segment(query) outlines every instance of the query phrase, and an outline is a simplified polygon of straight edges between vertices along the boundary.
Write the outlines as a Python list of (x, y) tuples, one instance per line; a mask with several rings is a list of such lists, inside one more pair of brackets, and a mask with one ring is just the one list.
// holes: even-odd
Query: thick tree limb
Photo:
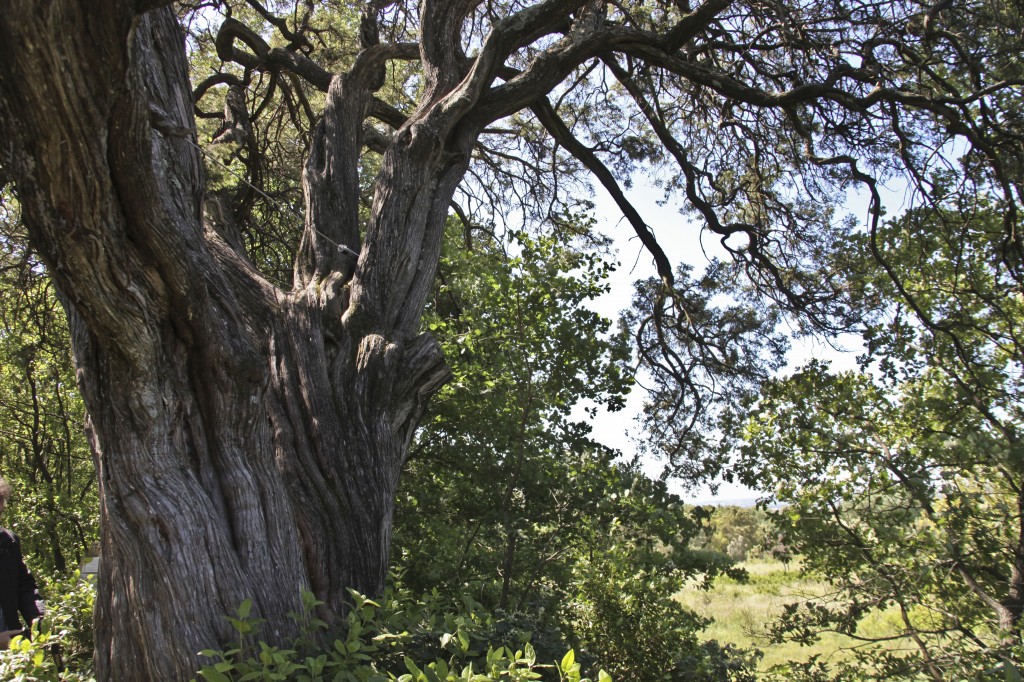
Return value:
[(363, 144), (368, 148), (380, 154), (384, 153), (393, 141), (393, 136), (387, 135), (368, 124), (364, 124), (363, 129)]
[(257, 0), (246, 0), (247, 4), (251, 7), (266, 21), (278, 29), (282, 36), (289, 41), (288, 50), (294, 50), (301, 49), (308, 50), (312, 50), (313, 46), (302, 32), (295, 32), (290, 29), (286, 20), (273, 14)]
[[(547, 0), (527, 8), (497, 23), (486, 38), (478, 56), (472, 62), (465, 78), (458, 87), (450, 92), (439, 106), (435, 107), (433, 115), (455, 120), (473, 108), (504, 66), (504, 61), (513, 50), (550, 32), (557, 26), (564, 25), (565, 13), (579, 8), (586, 0), (575, 0), (567, 6), (564, 0)], [(479, 128), (493, 120), (477, 115)], [(462, 56), (460, 48), (457, 56)]]
[(374, 97), (371, 101), (368, 111), (368, 115), (373, 117), (388, 125), (392, 128), (396, 130), (402, 127), (407, 122), (408, 118), (402, 111), (378, 98)]
[(136, 13), (141, 14), (147, 12), (172, 4), (173, 0), (135, 0), (135, 9)]
[(426, 100), (432, 102), (449, 90), (462, 79), (463, 53), (461, 43), (462, 26), (467, 16), (482, 0), (423, 0), (420, 7), (421, 21), (419, 49), (423, 66), (426, 89)]
[[(515, 78), (481, 95), (481, 103), (474, 115), (489, 123), (525, 107), (551, 90), (579, 65), (603, 52), (618, 51), (628, 52), (650, 50), (661, 53), (667, 38), (638, 29), (603, 25), (588, 25), (585, 30), (572, 30), (565, 38), (548, 48)], [(688, 39), (710, 23), (722, 11), (730, 4), (727, 0), (710, 0), (700, 10), (686, 16), (675, 28), (675, 40)]]
[(383, 85), (382, 76), (378, 74), (388, 60), (404, 60), (409, 61), (418, 59), (420, 55), (418, 46), (413, 43), (384, 43), (371, 46), (361, 51), (357, 57), (355, 63), (349, 72), (348, 77), (354, 81), (361, 81), (364, 87), (371, 91), (375, 91)]
[[(300, 76), (312, 85), (323, 92), (327, 92), (333, 75), (305, 56), (283, 48), (271, 48), (260, 35), (235, 19), (227, 18), (220, 27), (216, 40), (217, 55), (223, 60), (237, 63), (248, 68), (255, 69), (266, 67), (274, 67), (286, 69)], [(252, 49), (251, 53), (240, 49), (235, 46), (236, 39)]]

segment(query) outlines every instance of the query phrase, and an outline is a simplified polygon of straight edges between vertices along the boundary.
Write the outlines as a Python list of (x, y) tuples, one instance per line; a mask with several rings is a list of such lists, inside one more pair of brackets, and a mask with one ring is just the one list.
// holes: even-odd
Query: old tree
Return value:
[[(666, 353), (662, 369), (682, 387), (659, 406), (713, 397), (715, 370), (743, 379), (721, 330), (685, 326), (693, 291), (673, 293), (673, 268), (623, 189), (637, 168), (654, 168), (667, 193), (724, 243), (748, 287), (819, 327), (841, 326), (849, 317), (816, 260), (832, 241), (832, 205), (851, 186), (870, 198), (868, 230), (882, 214), (880, 182), (895, 177), (920, 203), (929, 201), (929, 180), (939, 165), (968, 192), (990, 195), (1002, 216), (1004, 267), (1018, 272), (1021, 135), (1020, 6), (1000, 1), (743, 0), (594, 2), (581, 0), (270, 1), (6, 0), (0, 19), (0, 178), (13, 188), (32, 245), (46, 264), (67, 309), (99, 474), (104, 562), (97, 603), (97, 671), (100, 679), (188, 679), (196, 667), (195, 651), (228, 638), (223, 613), (252, 597), (270, 642), (287, 638), (301, 588), (314, 591), (330, 614), (343, 613), (347, 587), (377, 593), (386, 577), (395, 488), (424, 403), (449, 375), (437, 342), (420, 328), (447, 223), (460, 221), (467, 237), (502, 216), (517, 216), (539, 229), (566, 211), (587, 172), (608, 190), (657, 264), (662, 281), (641, 340), (657, 344), (657, 330), (674, 324), (690, 354)], [(244, 178), (208, 180), (204, 152)], [(294, 263), (286, 277), (278, 266), (283, 254)]]

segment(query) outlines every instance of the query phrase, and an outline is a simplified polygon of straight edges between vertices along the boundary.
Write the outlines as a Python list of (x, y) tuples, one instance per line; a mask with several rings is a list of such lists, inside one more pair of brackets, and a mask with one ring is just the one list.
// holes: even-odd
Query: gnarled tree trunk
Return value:
[[(334, 78), (305, 173), (306, 228), (292, 292), (272, 287), (203, 215), (203, 171), (195, 134), (183, 42), (172, 10), (124, 0), (17, 0), (6, 4), (0, 22), (0, 129), (3, 170), (13, 179), (33, 244), (47, 263), (67, 304), (100, 478), (103, 556), (97, 602), (97, 673), (100, 680), (191, 679), (199, 650), (230, 640), (225, 614), (250, 597), (271, 641), (282, 641), (295, 627), (284, 614), (299, 609), (301, 590), (312, 589), (334, 615), (343, 611), (348, 586), (370, 594), (382, 590), (387, 565), (394, 491), (423, 402), (449, 376), (438, 346), (417, 327), (434, 274), (448, 204), (468, 161), (468, 145), (453, 149), (442, 124), (426, 115), (410, 119), (386, 154), (368, 229), (359, 234), (356, 177), (362, 122), (376, 75), (373, 67)], [(336, 244), (346, 244), (361, 253), (358, 263), (345, 261)]]
[[(710, 95), (749, 107), (785, 107), (788, 117), (825, 88), (835, 100), (832, 82), (777, 95), (778, 82), (754, 63), (749, 87), (737, 72), (679, 56), (733, 1), (708, 0), (692, 11), (683, 3), (657, 20), (592, 0), (485, 3), (480, 0), (371, 0), (346, 6), (363, 10), (359, 50), (347, 72), (333, 76), (312, 62), (294, 34), (289, 47), (271, 47), (261, 34), (225, 17), (214, 44), (220, 58), (253, 71), (288, 72), (326, 94), (303, 173), (305, 222), (290, 292), (271, 285), (242, 253), (230, 213), (217, 203), (204, 219), (204, 182), (183, 42), (167, 0), (6, 0), (0, 13), (0, 181), (13, 180), (33, 246), (45, 260), (68, 308), (100, 479), (103, 550), (97, 611), (98, 675), (101, 680), (190, 679), (198, 651), (230, 638), (224, 614), (248, 597), (266, 622), (265, 640), (280, 643), (289, 635), (301, 590), (312, 589), (329, 613), (342, 613), (347, 587), (377, 593), (385, 578), (395, 486), (424, 401), (449, 376), (436, 342), (417, 329), (436, 270), (449, 204), (467, 169), (472, 146), (489, 124), (532, 106), (548, 135), (601, 179), (657, 262), (663, 282), (672, 283), (670, 263), (596, 151), (575, 136), (547, 95), (587, 90), (600, 81), (577, 68), (618, 51), (672, 74), (678, 93), (692, 80)], [(625, 71), (608, 64), (687, 178), (687, 195), (713, 230), (723, 237), (739, 232), (758, 242), (761, 227), (720, 222), (716, 206), (699, 196), (722, 194)], [(411, 113), (374, 100), (391, 60), (418, 60), (417, 103)], [(364, 139), (382, 154), (367, 218), (359, 216), (359, 163)], [(685, 134), (705, 139), (711, 124), (672, 116)], [(529, 175), (500, 172), (494, 178), (513, 178), (513, 196), (543, 168), (528, 161)], [(241, 117), (240, 90), (229, 98), (226, 125)], [(364, 121), (371, 115), (393, 129), (364, 133)], [(226, 69), (213, 79), (236, 87), (242, 82)], [(379, 43), (380, 21), (396, 22), (385, 31), (394, 42)], [(716, 51), (724, 23), (702, 49)], [(737, 51), (747, 55), (750, 37), (739, 35)], [(495, 169), (506, 161), (500, 150), (491, 156)], [(517, 203), (526, 210), (533, 195), (526, 191)], [(284, 35), (292, 32), (284, 20), (272, 22)], [(619, 153), (622, 170), (637, 161)], [(493, 133), (518, 138), (515, 127)]]

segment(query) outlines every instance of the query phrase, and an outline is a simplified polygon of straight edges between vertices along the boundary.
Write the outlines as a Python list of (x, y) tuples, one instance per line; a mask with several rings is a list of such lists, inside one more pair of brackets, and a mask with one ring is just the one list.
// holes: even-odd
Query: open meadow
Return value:
[[(812, 647), (790, 642), (772, 644), (769, 635), (770, 623), (783, 612), (783, 605), (825, 595), (829, 589), (827, 583), (801, 578), (798, 565), (791, 563), (787, 568), (777, 560), (751, 560), (741, 564), (749, 573), (749, 579), (745, 584), (723, 576), (716, 580), (711, 590), (689, 588), (677, 594), (676, 599), (688, 608), (714, 621), (702, 634), (705, 639), (734, 644), (740, 647), (760, 649), (764, 655), (758, 667), (764, 672), (773, 666), (795, 661), (805, 661), (816, 654), (821, 661), (832, 662), (851, 659), (854, 648), (862, 644), (848, 637), (827, 632)], [(895, 614), (881, 614), (868, 617), (861, 631), (867, 636), (889, 635), (899, 630)]]

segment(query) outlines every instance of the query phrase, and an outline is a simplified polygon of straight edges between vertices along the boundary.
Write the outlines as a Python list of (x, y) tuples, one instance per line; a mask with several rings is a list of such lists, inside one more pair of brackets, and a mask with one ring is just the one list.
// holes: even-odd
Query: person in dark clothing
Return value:
[[(34, 620), (41, 615), (41, 601), (34, 578), (24, 563), (19, 540), (10, 530), (3, 527), (0, 531), (0, 611), (3, 621), (0, 625), (0, 649), (7, 649), (11, 638), (16, 635), (24, 633)], [(0, 514), (5, 507), (12, 491), (10, 484), (0, 476)]]

